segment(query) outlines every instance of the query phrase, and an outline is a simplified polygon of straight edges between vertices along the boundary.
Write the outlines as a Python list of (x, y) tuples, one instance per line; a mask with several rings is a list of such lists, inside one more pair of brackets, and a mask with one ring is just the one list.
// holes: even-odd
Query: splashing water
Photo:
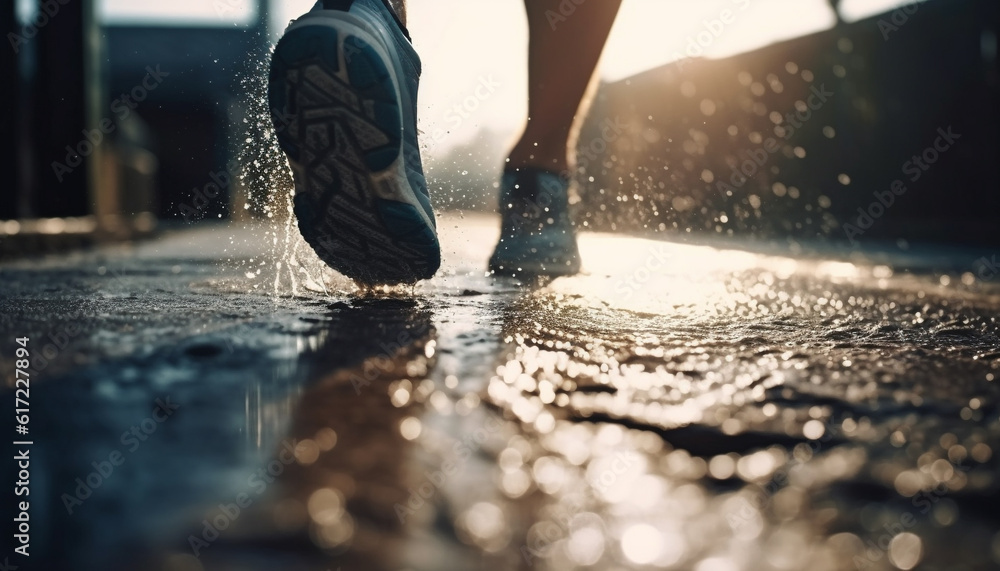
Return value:
[[(333, 291), (345, 289), (342, 280), (318, 258), (294, 227), (293, 199), (294, 189), (291, 170), (285, 156), (278, 145), (276, 128), (272, 122), (267, 104), (267, 70), (272, 48), (267, 53), (251, 56), (257, 63), (247, 68), (260, 71), (241, 76), (240, 83), (246, 95), (246, 115), (240, 124), (244, 127), (235, 139), (242, 142), (237, 152), (239, 168), (239, 182), (238, 191), (242, 192), (244, 223), (254, 229), (270, 242), (270, 256), (257, 261), (253, 279), (273, 278), (271, 289), (274, 296), (299, 296), (306, 292), (328, 295)], [(262, 281), (251, 286), (257, 288)]]
[(239, 123), (243, 127), (234, 138), (240, 146), (236, 151), (239, 170), (237, 190), (237, 213), (247, 213), (235, 218), (270, 242), (269, 254), (253, 261), (230, 258), (229, 263), (248, 267), (243, 274), (249, 280), (248, 287), (255, 290), (269, 281), (272, 295), (276, 297), (325, 296), (358, 293), (365, 296), (396, 295), (414, 295), (412, 286), (395, 286), (363, 287), (332, 270), (315, 253), (296, 229), (293, 202), (295, 191), (290, 165), (278, 144), (276, 127), (272, 121), (267, 102), (267, 66), (273, 47), (264, 55), (252, 56), (248, 69), (257, 70), (240, 77), (240, 83), (246, 95), (245, 115)]

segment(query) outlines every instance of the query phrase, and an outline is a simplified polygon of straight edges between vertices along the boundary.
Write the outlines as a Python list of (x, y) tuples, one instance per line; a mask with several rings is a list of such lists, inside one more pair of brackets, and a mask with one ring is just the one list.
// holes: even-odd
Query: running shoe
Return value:
[(558, 173), (534, 167), (508, 168), (502, 175), (500, 193), (500, 207), (502, 219), (501, 237), (489, 262), (490, 269), (494, 274), (520, 277), (572, 275), (580, 271), (580, 259), (573, 226), (569, 214), (569, 194), (570, 180)]
[(288, 157), (295, 185), (294, 210), (301, 234), (324, 262), (362, 285), (412, 283), (433, 276), (441, 262), (435, 220), (422, 167), (417, 137), (416, 108), (421, 62), (412, 45), (408, 33), (385, 0), (322, 0), (310, 11), (290, 24), (272, 54), (268, 86), (268, 101), (280, 148)]

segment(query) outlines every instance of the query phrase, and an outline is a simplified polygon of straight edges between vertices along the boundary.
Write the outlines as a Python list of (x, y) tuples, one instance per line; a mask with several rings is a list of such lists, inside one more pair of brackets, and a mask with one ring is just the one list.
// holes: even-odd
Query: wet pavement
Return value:
[[(9, 558), (22, 569), (211, 570), (693, 569), (697, 571), (887, 569), (983, 570), (1000, 568), (1000, 526), (997, 465), (1000, 286), (977, 264), (981, 253), (925, 249), (857, 255), (829, 249), (793, 254), (765, 244), (719, 242), (686, 244), (593, 233), (580, 237), (585, 274), (541, 284), (492, 279), (482, 271), (499, 226), (491, 217), (445, 214), (440, 221), (446, 264), (437, 278), (414, 287), (360, 294), (348, 280), (325, 271), (288, 225), (200, 226), (145, 243), (0, 266), (3, 351), (13, 353), (15, 336), (31, 338), (31, 559)], [(13, 359), (2, 359), (4, 379), (13, 379)], [(2, 407), (14, 408), (14, 394), (6, 390)]]

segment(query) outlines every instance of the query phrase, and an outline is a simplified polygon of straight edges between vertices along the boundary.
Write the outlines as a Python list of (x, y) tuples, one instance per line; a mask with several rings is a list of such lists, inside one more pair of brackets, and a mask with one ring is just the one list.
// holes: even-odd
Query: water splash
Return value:
[[(285, 156), (278, 145), (276, 129), (267, 106), (267, 69), (273, 47), (266, 52), (251, 56), (250, 72), (238, 79), (246, 95), (244, 116), (239, 124), (242, 128), (234, 138), (240, 142), (237, 152), (240, 183), (236, 191), (241, 193), (236, 202), (243, 202), (242, 215), (238, 222), (258, 230), (261, 235), (270, 239), (270, 256), (256, 262), (255, 278), (271, 280), (271, 292), (273, 296), (329, 295), (350, 289), (349, 283), (326, 266), (308, 246), (295, 227), (293, 208), (294, 187), (291, 169)], [(263, 281), (250, 287), (258, 287)]]

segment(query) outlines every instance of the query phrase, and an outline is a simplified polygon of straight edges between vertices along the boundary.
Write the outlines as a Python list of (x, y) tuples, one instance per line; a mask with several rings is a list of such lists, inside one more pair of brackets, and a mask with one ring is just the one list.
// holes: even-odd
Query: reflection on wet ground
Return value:
[[(201, 570), (244, 569), (334, 570), (603, 569), (664, 568), (697, 570), (994, 569), (1000, 562), (995, 448), (1000, 444), (995, 375), (1000, 375), (999, 288), (973, 274), (974, 254), (958, 273), (901, 272), (890, 263), (849, 263), (817, 256), (792, 257), (603, 235), (582, 236), (586, 275), (529, 285), (484, 277), (481, 267), (496, 233), (492, 219), (450, 217), (441, 220), (448, 265), (439, 277), (412, 290), (356, 297), (342, 278), (324, 278), (301, 250), (272, 250), (280, 240), (256, 240), (252, 232), (222, 228), (181, 234), (130, 250), (4, 266), (4, 334), (65, 341), (40, 367), (37, 394), (39, 478), (36, 542), (48, 568)], [(99, 471), (114, 450), (126, 459), (107, 474)], [(176, 407), (161, 422), (156, 398)]]

